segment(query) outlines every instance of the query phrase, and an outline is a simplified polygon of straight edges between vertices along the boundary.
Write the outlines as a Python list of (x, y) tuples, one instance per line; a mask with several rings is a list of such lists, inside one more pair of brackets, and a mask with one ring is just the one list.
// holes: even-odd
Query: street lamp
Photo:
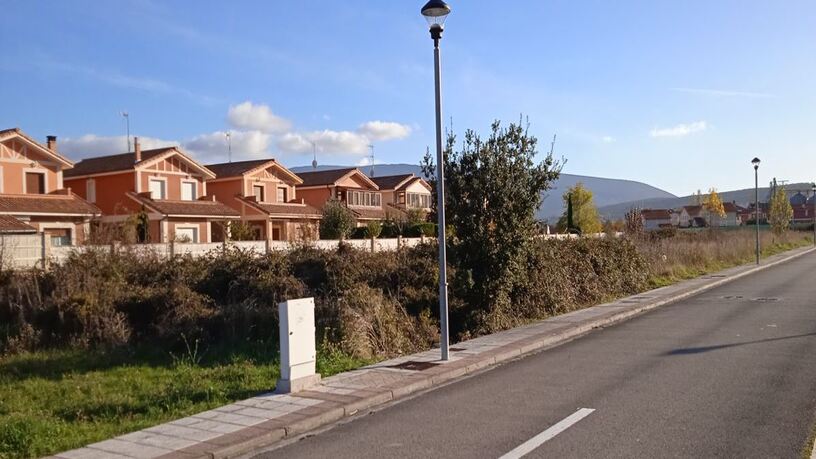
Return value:
[(816, 183), (812, 183), (812, 196), (811, 198), (813, 202), (813, 230), (814, 244), (816, 247)]
[(758, 193), (758, 170), (760, 163), (760, 159), (756, 157), (751, 161), (755, 171), (755, 222), (756, 244), (756, 264), (759, 265), (760, 263), (760, 249), (759, 226), (759, 216)]
[(446, 239), (444, 185), (444, 163), (442, 149), (441, 85), (440, 55), (439, 46), (445, 20), (451, 9), (443, 0), (430, 0), (422, 7), (421, 12), (428, 22), (431, 36), (434, 42), (435, 109), (437, 164), (437, 205), (439, 260), (439, 293), (440, 315), (440, 337), (441, 360), (449, 360), (449, 339), (446, 264)]

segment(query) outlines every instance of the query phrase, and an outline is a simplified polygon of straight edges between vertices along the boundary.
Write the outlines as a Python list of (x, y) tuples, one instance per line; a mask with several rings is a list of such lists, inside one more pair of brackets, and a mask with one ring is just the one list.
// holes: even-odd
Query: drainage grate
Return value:
[(411, 361), (407, 361), (402, 363), (391, 366), (393, 368), (408, 370), (421, 371), (426, 370), (433, 367), (439, 365), (436, 363), (429, 362)]
[(761, 302), (775, 302), (779, 301), (779, 298), (769, 297), (758, 297), (760, 298), (756, 298), (752, 299), (752, 301)]
[(736, 299), (736, 300), (743, 299), (744, 297), (740, 295), (729, 295), (721, 297), (723, 299), (729, 300)]
[(448, 350), (456, 352), (464, 351), (467, 349), (463, 348), (452, 347)]

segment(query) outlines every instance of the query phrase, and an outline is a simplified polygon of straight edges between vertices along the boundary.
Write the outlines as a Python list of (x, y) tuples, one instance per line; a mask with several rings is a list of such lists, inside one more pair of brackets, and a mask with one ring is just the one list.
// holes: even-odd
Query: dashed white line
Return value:
[(518, 459), (526, 455), (557, 435), (595, 411), (594, 409), (586, 408), (582, 408), (571, 415), (565, 418), (549, 428), (500, 457), (499, 459)]

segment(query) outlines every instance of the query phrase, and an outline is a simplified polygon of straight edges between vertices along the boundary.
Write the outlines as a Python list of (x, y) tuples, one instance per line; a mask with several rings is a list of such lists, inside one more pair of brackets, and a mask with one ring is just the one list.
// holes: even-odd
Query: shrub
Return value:
[(339, 201), (333, 199), (326, 202), (323, 208), (322, 215), (320, 222), (319, 233), (321, 239), (345, 239), (355, 227), (355, 220), (350, 210)]
[(367, 224), (366, 228), (366, 238), (375, 238), (379, 237), (381, 233), (383, 228), (383, 224), (379, 221), (372, 221)]

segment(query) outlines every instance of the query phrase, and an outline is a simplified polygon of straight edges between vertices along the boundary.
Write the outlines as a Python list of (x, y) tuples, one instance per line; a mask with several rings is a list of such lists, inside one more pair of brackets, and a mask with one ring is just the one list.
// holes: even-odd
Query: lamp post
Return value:
[(816, 183), (812, 183), (812, 195), (811, 199), (813, 202), (812, 211), (813, 209), (813, 230), (814, 246), (816, 246)]
[(444, 180), (444, 160), (442, 150), (441, 83), (440, 57), (439, 42), (441, 38), (445, 20), (451, 9), (443, 0), (430, 0), (421, 8), (421, 13), (426, 19), (430, 28), (430, 33), (434, 43), (435, 108), (436, 147), (437, 151), (437, 206), (438, 228), (439, 264), (439, 293), (440, 315), (440, 339), (441, 361), (449, 360), (449, 340), (446, 267), (446, 238), (445, 215)]
[(760, 263), (760, 248), (759, 225), (759, 217), (758, 194), (758, 168), (760, 164), (760, 159), (756, 157), (751, 161), (755, 171), (755, 223), (756, 245), (756, 264), (759, 265)]

